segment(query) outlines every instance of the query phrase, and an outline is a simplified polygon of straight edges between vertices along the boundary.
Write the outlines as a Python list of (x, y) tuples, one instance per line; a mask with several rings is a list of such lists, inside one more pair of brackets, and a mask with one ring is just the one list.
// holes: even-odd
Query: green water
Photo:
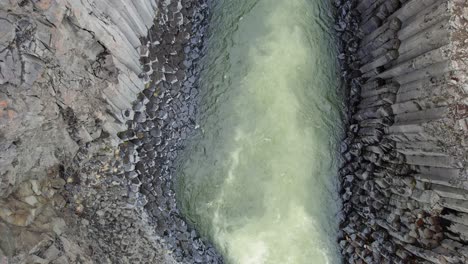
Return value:
[(340, 115), (342, 103), (335, 45), (332, 29), (331, 4), (326, 0), (217, 0), (213, 7), (207, 53), (203, 61), (204, 69), (201, 76), (201, 102), (198, 119), (200, 128), (179, 161), (177, 189), (177, 198), (185, 217), (215, 244), (228, 263), (251, 264), (274, 263), (289, 264), (335, 264), (341, 262), (336, 243), (337, 223), (336, 214), (339, 207), (337, 200), (337, 145), (342, 132)]

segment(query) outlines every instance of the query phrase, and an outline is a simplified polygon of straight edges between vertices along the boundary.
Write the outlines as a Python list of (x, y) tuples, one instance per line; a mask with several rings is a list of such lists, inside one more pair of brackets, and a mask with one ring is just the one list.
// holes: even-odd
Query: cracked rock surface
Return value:
[[(196, 79), (190, 70), (193, 59), (185, 61), (184, 48), (191, 43), (200, 45), (199, 41), (191, 41), (196, 32), (201, 32), (202, 10), (207, 8), (205, 3), (194, 1), (165, 1), (51, 0), (8, 0), (0, 2), (0, 262), (6, 259), (12, 263), (198, 263), (218, 258), (213, 249), (202, 242), (195, 231), (189, 229), (179, 215), (176, 222), (171, 218), (176, 210), (170, 182), (158, 186), (155, 180), (167, 167), (158, 167), (149, 174), (146, 168), (164, 154), (172, 161), (175, 152), (160, 149), (169, 145), (169, 126), (164, 126), (164, 122), (179, 123), (186, 127), (190, 123), (189, 112), (194, 114), (195, 106), (175, 98), (171, 104), (165, 94), (174, 95), (191, 88)], [(158, 188), (169, 195), (165, 201), (157, 200), (166, 218), (157, 218), (153, 197), (148, 194)], [(172, 138), (187, 138), (190, 128), (171, 131)], [(175, 106), (183, 108), (184, 116), (174, 117)], [(177, 228), (160, 229), (175, 223), (179, 224)], [(144, 57), (151, 58), (151, 66), (144, 62)], [(135, 138), (142, 140), (141, 145), (134, 142)], [(170, 143), (171, 149), (177, 148), (176, 143)], [(198, 19), (192, 27), (190, 19)], [(164, 32), (159, 28), (167, 24)], [(157, 61), (156, 57), (170, 61)], [(160, 103), (167, 102), (168, 108)], [(164, 41), (159, 34), (164, 34)]]

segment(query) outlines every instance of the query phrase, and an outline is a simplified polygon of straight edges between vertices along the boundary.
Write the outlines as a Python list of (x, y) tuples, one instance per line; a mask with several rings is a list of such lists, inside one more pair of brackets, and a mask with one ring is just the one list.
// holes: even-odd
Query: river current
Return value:
[(200, 81), (200, 104), (196, 121), (199, 127), (178, 161), (176, 192), (179, 205), (185, 217), (212, 242), (223, 255), (228, 264), (338, 264), (341, 260), (336, 243), (338, 225), (336, 216), (340, 206), (337, 191), (338, 148), (342, 127), (340, 114), (343, 106), (333, 27), (332, 5), (328, 0), (218, 0), (213, 4), (206, 55), (202, 61), (203, 68)]

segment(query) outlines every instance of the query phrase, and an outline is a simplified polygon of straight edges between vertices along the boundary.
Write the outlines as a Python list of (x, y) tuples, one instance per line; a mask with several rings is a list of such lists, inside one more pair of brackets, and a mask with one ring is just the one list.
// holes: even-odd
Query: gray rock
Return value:
[(15, 39), (15, 25), (4, 18), (0, 20), (0, 51), (2, 51), (8, 47), (9, 46), (13, 44), (13, 40)]

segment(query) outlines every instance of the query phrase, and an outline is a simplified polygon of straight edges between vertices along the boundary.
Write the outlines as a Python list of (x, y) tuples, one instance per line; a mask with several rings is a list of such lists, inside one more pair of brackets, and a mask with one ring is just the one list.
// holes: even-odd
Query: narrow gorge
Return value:
[(333, 18), (329, 12), (331, 6), (328, 1), (227, 1), (214, 2), (209, 30), (211, 33), (206, 41), (207, 53), (202, 63), (205, 67), (200, 76), (199, 132), (190, 143), (179, 163), (177, 195), (184, 215), (215, 243), (228, 263), (310, 263), (311, 259), (318, 263), (336, 263), (340, 260), (336, 242), (338, 224), (335, 217), (340, 207), (337, 194), (338, 147), (342, 129), (340, 113), (342, 107), (336, 45), (332, 35), (326, 28), (333, 28)]
[(41, 0), (0, 0), (0, 263), (226, 263), (230, 264), (447, 263), (468, 263), (468, 2), (462, 0)]

